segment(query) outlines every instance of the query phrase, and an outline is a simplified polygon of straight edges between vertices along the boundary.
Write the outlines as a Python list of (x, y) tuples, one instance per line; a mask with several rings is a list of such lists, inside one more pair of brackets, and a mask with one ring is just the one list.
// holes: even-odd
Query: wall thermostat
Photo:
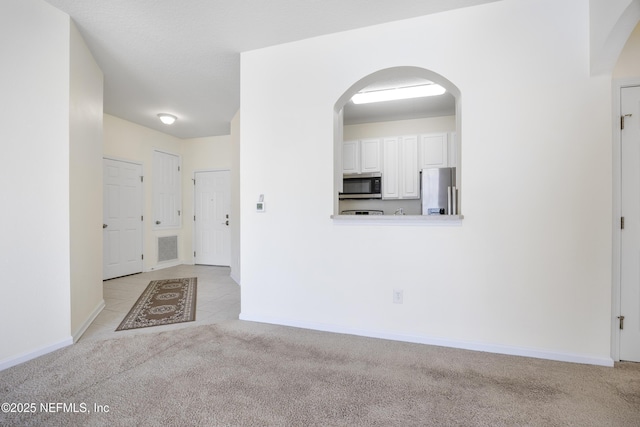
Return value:
[(265, 195), (261, 194), (258, 201), (256, 205), (256, 211), (259, 212), (265, 212), (265, 207), (264, 196)]

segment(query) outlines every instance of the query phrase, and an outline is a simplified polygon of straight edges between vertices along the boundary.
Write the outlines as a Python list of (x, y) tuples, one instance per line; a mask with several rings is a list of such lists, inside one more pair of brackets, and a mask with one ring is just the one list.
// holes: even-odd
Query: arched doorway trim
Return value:
[(380, 70), (363, 77), (347, 89), (334, 104), (334, 204), (333, 215), (339, 214), (339, 204), (338, 193), (342, 191), (342, 155), (343, 133), (343, 108), (356, 93), (375, 83), (388, 80), (406, 78), (422, 78), (438, 84), (445, 88), (455, 99), (455, 115), (456, 147), (458, 163), (456, 180), (459, 191), (458, 209), (462, 210), (461, 183), (462, 137), (461, 126), (462, 112), (461, 105), (462, 98), (460, 89), (454, 84), (443, 76), (433, 71), (424, 68), (412, 66), (400, 66)]

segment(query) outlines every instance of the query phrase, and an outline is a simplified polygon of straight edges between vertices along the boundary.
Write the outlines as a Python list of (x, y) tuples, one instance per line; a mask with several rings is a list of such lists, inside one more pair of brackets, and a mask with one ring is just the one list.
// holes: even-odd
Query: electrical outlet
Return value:
[(403, 302), (403, 290), (399, 289), (394, 289), (393, 292), (393, 303), (396, 304), (402, 304)]

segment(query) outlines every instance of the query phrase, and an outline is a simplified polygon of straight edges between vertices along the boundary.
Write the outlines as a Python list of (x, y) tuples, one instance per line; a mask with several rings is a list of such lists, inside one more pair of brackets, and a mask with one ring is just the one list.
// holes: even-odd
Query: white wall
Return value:
[[(246, 208), (241, 214), (242, 319), (254, 320), (582, 362), (610, 364), (611, 297), (611, 234), (612, 178), (610, 77), (590, 77), (588, 3), (580, 0), (505, 0), (494, 3), (242, 53), (241, 86), (241, 204), (250, 206), (263, 192), (268, 208), (264, 214)], [(461, 90), (462, 172), (466, 216), (461, 227), (348, 225), (333, 223), (333, 105), (350, 85), (378, 70), (399, 66), (420, 66), (446, 77)], [(404, 304), (392, 304), (392, 290), (404, 290)], [(305, 180), (291, 180), (291, 176), (304, 176)]]
[(71, 332), (76, 340), (104, 306), (102, 279), (102, 193), (103, 75), (75, 25), (71, 22), (70, 43), (70, 142), (70, 211), (71, 319)]
[(636, 78), (640, 77), (640, 25), (637, 25), (627, 41), (613, 71), (613, 77), (617, 79), (621, 79)]
[(241, 233), (240, 214), (240, 128), (240, 113), (237, 111), (231, 122), (231, 161), (232, 165), (231, 178), (232, 197), (231, 204), (231, 276), (239, 285), (241, 282), (240, 257), (240, 237)]
[(455, 116), (443, 116), (441, 117), (435, 117), (406, 120), (345, 125), (343, 129), (343, 137), (345, 141), (368, 138), (387, 137), (400, 136), (418, 134), (440, 132), (455, 132), (456, 125)]
[(3, 228), (0, 244), (0, 267), (3, 283), (3, 294), (0, 305), (0, 369), (71, 343), (70, 324), (70, 251), (69, 126), (70, 18), (41, 0), (0, 1), (0, 54), (3, 65), (0, 69), (0, 114), (3, 118), (0, 134), (4, 159), (0, 174), (0, 192), (3, 200), (0, 218)]
[(589, 0), (590, 10), (590, 59), (592, 75), (609, 74), (617, 62), (626, 41), (640, 19), (640, 0)]

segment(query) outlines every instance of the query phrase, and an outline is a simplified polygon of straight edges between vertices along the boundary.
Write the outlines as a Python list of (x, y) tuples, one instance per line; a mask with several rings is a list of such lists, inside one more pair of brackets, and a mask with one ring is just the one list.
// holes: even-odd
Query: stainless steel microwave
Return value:
[(382, 177), (380, 173), (367, 173), (369, 174), (348, 175), (344, 175), (343, 182), (343, 192), (339, 194), (339, 199), (382, 199)]

